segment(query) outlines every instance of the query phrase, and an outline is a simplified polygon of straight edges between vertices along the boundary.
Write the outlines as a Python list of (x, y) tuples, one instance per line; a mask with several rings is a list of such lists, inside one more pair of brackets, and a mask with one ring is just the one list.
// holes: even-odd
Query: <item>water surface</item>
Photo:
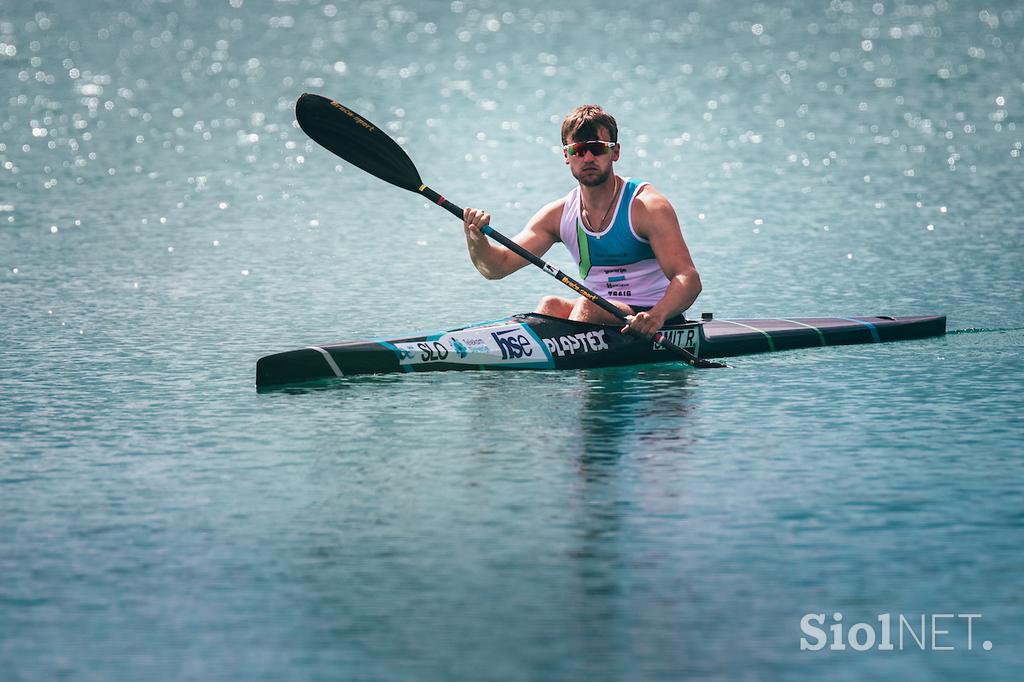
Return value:
[[(1022, 12), (1015, 3), (718, 3), (505, 7), (489, 2), (102, 2), (60, 6), (16, 0), (0, 8), (0, 568), (0, 665), (9, 679), (808, 679), (1011, 679), (1021, 664), (1022, 374)], [(695, 310), (728, 317), (946, 313), (952, 334), (940, 339), (737, 358), (729, 371), (694, 371), (680, 365), (552, 373), (454, 373), (345, 379), (326, 389), (256, 394), (253, 366), (260, 355), (313, 343), (459, 325), (528, 310), (558, 285), (536, 270), (488, 283), (469, 264), (459, 223), (420, 199), (376, 181), (309, 142), (293, 122), (293, 101), (305, 90), (338, 98), (386, 129), (407, 148), (427, 182), (460, 205), (484, 206), (507, 234), (572, 185), (558, 153), (560, 120), (577, 103), (600, 102), (620, 120), (621, 174), (651, 180), (675, 205), (705, 286)], [(970, 652), (962, 628), (950, 627), (954, 651), (799, 651), (801, 616), (819, 612), (875, 623), (879, 614), (981, 613)], [(569, 269), (568, 255), (553, 249), (550, 260)]]

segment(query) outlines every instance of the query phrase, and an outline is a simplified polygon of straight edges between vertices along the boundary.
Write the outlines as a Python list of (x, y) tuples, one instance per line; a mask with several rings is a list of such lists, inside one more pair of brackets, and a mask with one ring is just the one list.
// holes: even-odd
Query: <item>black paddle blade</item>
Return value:
[(407, 190), (418, 192), (422, 183), (418, 171), (406, 152), (388, 135), (366, 119), (339, 103), (319, 95), (306, 93), (299, 98), (296, 105), (296, 118), (303, 131), (313, 140), (338, 156), (369, 173), (389, 183)]

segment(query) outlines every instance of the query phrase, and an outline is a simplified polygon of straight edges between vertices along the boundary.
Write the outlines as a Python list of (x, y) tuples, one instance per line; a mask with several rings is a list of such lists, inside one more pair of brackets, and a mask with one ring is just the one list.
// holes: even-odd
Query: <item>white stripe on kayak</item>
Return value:
[(772, 338), (769, 333), (764, 330), (732, 320), (717, 320), (717, 322), (721, 322), (733, 324), (742, 327), (761, 333), (767, 339), (770, 351), (774, 352), (775, 350), (774, 344)]
[(808, 328), (813, 330), (817, 333), (822, 346), (827, 346), (826, 341), (823, 332), (818, 328), (808, 324), (795, 320), (780, 318), (776, 318), (781, 321), (797, 325)]
[(337, 377), (343, 377), (343, 374), (331, 355), (323, 348), (315, 346), (309, 346), (308, 348), (318, 351), (323, 355), (328, 365), (335, 375)]

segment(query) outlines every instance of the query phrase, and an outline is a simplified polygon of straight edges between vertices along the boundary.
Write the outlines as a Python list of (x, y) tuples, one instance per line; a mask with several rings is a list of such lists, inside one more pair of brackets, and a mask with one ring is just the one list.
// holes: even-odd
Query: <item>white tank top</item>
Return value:
[(638, 191), (648, 183), (638, 180), (626, 179), (611, 222), (601, 233), (592, 233), (584, 227), (580, 212), (580, 190), (578, 185), (567, 195), (560, 222), (560, 237), (578, 264), (580, 277), (588, 288), (607, 299), (620, 301), (630, 305), (653, 306), (664, 296), (669, 282), (657, 261), (648, 241), (636, 233), (631, 219), (633, 201)]

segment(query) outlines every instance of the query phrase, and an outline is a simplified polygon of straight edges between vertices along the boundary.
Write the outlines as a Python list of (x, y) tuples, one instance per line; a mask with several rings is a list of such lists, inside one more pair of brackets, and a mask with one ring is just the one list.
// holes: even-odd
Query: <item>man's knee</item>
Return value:
[(537, 312), (547, 315), (566, 318), (570, 315), (573, 309), (573, 302), (563, 298), (555, 296), (544, 296), (538, 305)]
[[(617, 322), (618, 318), (591, 301), (585, 298), (580, 298), (576, 302), (570, 315), (570, 319), (580, 321), (590, 322), (602, 324), (613, 324)], [(634, 313), (628, 305), (615, 301), (610, 302), (621, 310), (626, 316)]]

